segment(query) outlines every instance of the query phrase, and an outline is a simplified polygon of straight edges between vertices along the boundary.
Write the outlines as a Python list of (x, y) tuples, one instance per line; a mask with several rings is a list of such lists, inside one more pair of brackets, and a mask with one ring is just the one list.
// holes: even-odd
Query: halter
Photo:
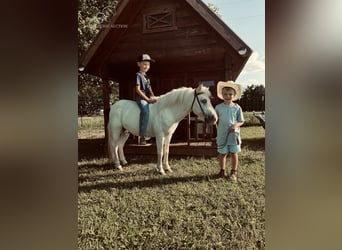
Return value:
[(196, 88), (194, 91), (194, 97), (191, 107), (191, 111), (193, 111), (193, 105), (196, 99), (197, 101), (204, 116), (205, 116), (205, 114), (201, 104), (198, 98), (198, 95), (203, 94), (203, 92), (197, 93), (196, 92)]

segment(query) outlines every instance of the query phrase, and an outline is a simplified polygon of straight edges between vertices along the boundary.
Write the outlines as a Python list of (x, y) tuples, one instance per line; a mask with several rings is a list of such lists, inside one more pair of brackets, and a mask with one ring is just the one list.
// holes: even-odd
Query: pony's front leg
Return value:
[(163, 168), (162, 161), (163, 155), (163, 151), (164, 137), (156, 137), (157, 153), (158, 159), (157, 164), (157, 168), (156, 168), (159, 173), (163, 175), (165, 175), (165, 172)]
[(163, 147), (164, 148), (163, 151), (163, 166), (164, 166), (166, 171), (173, 172), (170, 166), (169, 165), (168, 159), (169, 153), (169, 148), (172, 135), (168, 135), (170, 136), (165, 137), (165, 139)]

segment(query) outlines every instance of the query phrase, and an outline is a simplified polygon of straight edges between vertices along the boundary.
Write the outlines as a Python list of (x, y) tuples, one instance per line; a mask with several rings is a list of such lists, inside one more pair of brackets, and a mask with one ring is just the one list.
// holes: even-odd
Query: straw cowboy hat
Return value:
[(222, 95), (222, 89), (225, 87), (229, 87), (234, 89), (236, 93), (232, 100), (234, 101), (240, 99), (242, 94), (242, 89), (241, 85), (233, 83), (235, 82), (233, 81), (226, 81), (228, 82), (219, 81), (217, 85), (217, 95), (220, 99), (224, 100), (223, 96)]

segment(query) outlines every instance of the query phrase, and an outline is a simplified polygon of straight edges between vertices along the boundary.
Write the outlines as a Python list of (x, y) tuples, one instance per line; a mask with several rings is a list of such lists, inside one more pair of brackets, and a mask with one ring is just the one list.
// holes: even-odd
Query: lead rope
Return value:
[[(224, 144), (220, 145), (217, 145), (217, 149), (221, 149), (225, 147), (227, 145), (228, 141), (229, 134), (232, 132), (228, 132), (226, 136), (226, 138)], [(237, 145), (240, 145), (241, 143), (238, 136), (236, 132), (233, 133), (235, 133)]]
[(217, 149), (222, 149), (223, 148), (227, 145), (228, 139), (228, 137), (230, 133), (229, 131), (226, 136), (225, 142), (221, 145), (217, 145)]

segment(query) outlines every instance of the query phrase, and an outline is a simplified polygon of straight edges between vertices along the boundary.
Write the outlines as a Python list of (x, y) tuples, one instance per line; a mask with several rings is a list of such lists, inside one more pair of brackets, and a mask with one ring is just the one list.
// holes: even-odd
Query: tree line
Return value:
[(237, 102), (241, 107), (243, 111), (265, 111), (265, 86), (263, 85), (249, 85), (243, 92), (242, 96)]

